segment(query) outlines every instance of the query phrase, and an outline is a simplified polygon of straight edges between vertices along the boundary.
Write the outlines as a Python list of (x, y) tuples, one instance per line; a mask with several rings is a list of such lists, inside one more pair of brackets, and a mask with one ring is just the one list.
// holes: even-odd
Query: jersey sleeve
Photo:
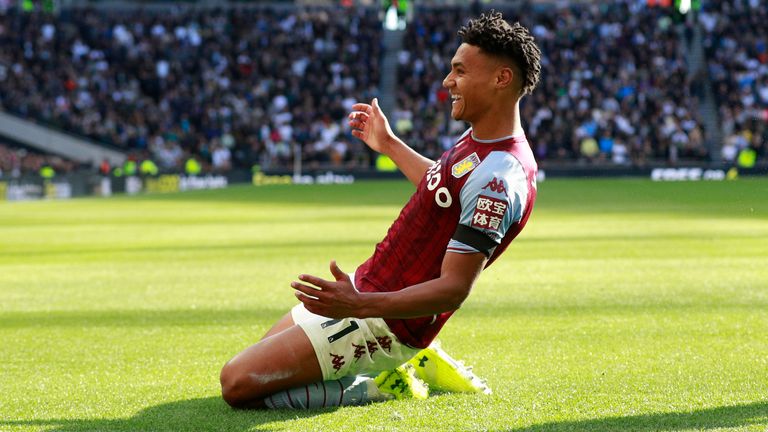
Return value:
[(521, 220), (527, 200), (528, 190), (527, 178), (523, 167), (515, 157), (505, 152), (491, 152), (470, 175), (459, 193), (461, 209), (459, 222), (455, 232), (447, 247), (447, 252), (470, 253), (480, 252), (489, 257), (513, 224)]

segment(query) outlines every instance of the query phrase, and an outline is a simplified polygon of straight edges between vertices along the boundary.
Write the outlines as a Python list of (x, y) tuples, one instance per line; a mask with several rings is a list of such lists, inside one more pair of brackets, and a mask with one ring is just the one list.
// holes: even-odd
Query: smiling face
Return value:
[(452, 97), (452, 104), (451, 115), (454, 119), (474, 123), (488, 113), (494, 103), (494, 99), (497, 95), (498, 72), (502, 66), (500, 61), (484, 53), (476, 46), (463, 43), (458, 48), (451, 62), (451, 70), (442, 83), (449, 91)]

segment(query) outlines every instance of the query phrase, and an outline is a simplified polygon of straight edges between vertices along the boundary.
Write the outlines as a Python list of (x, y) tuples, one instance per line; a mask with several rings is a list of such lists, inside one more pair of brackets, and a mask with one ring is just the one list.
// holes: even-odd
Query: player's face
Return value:
[(490, 57), (482, 52), (478, 47), (464, 43), (458, 48), (451, 62), (451, 70), (442, 83), (450, 92), (452, 99), (451, 115), (454, 119), (466, 121), (472, 123), (486, 113), (494, 93), (495, 74), (497, 63)]

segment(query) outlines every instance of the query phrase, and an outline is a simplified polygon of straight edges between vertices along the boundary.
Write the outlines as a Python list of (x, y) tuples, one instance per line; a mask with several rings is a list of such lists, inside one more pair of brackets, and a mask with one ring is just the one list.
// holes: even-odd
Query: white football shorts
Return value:
[(304, 330), (312, 344), (322, 371), (324, 380), (333, 380), (345, 376), (379, 372), (396, 368), (417, 354), (421, 349), (411, 347), (400, 342), (382, 318), (371, 318), (361, 319), (355, 318), (333, 319), (321, 316), (308, 311), (300, 302), (290, 310), (293, 321)]

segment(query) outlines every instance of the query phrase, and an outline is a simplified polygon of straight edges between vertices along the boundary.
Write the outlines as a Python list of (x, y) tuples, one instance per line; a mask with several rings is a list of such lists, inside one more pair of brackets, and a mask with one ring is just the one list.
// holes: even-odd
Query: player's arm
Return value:
[(296, 291), (297, 297), (310, 312), (331, 318), (355, 317), (410, 318), (428, 316), (458, 309), (466, 298), (487, 260), (486, 254), (478, 253), (461, 253), (447, 252), (442, 263), (441, 274), (438, 278), (393, 292), (371, 292), (361, 293), (354, 289), (348, 276), (337, 267), (335, 262), (331, 262), (331, 271), (336, 279), (334, 282), (308, 275), (302, 275), (298, 278), (304, 283), (295, 282), (291, 284)]
[(411, 318), (429, 316), (459, 309), (462, 304), (469, 294), (473, 285), (483, 268), (487, 259), (483, 253), (461, 253), (447, 252), (442, 263), (440, 277), (423, 283), (411, 286), (399, 291), (375, 293), (365, 293), (359, 313), (360, 317)]
[(370, 148), (391, 158), (399, 168), (414, 185), (418, 185), (427, 170), (434, 162), (416, 152), (401, 140), (393, 133), (386, 117), (378, 105), (378, 101), (375, 97), (371, 104), (358, 103), (352, 106), (353, 111), (349, 115), (349, 124), (352, 128), (352, 134), (366, 143)]

